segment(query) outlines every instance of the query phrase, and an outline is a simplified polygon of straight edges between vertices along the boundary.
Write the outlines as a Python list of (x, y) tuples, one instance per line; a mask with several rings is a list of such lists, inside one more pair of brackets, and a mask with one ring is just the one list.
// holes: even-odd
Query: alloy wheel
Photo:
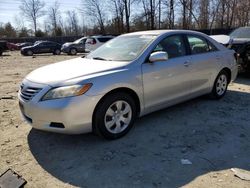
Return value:
[(125, 101), (121, 100), (119, 100), (110, 105), (106, 112), (105, 116), (104, 117), (104, 121), (106, 129), (111, 133), (116, 134), (120, 133), (126, 129), (129, 125), (131, 121), (132, 117), (132, 109), (130, 105)]
[(223, 95), (226, 91), (227, 87), (227, 76), (223, 74), (221, 74), (217, 80), (216, 87), (216, 92), (219, 96)]

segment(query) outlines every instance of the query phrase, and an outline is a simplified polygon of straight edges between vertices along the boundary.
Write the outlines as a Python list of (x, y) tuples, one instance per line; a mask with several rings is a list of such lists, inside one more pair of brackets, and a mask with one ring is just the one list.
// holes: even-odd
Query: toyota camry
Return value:
[(94, 132), (108, 139), (114, 139), (124, 136), (132, 127), (136, 118), (157, 110), (206, 94), (215, 99), (219, 99), (225, 95), (228, 84), (236, 78), (237, 72), (237, 66), (235, 58), (235, 52), (225, 47), (206, 35), (195, 31), (177, 30), (154, 30), (124, 34), (109, 41), (85, 57), (81, 57), (49, 65), (36, 69), (25, 77), (21, 84), (19, 94), (19, 104), (23, 117), (36, 129), (61, 133), (76, 134)]

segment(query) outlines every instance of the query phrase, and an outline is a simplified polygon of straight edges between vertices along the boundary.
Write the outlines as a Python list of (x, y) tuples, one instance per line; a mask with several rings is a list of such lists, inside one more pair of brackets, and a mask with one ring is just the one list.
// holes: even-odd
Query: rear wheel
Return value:
[(70, 49), (70, 55), (76, 55), (77, 54), (77, 50), (75, 48), (71, 48), (73, 49)]
[(56, 49), (53, 54), (56, 55), (60, 55), (61, 51), (62, 50)]
[(214, 84), (213, 89), (210, 95), (212, 98), (219, 99), (223, 97), (226, 93), (229, 82), (229, 76), (227, 72), (223, 70), (218, 74), (218, 75), (215, 80)]
[(129, 95), (125, 93), (115, 93), (110, 95), (109, 95), (103, 99), (103, 100), (97, 107), (96, 111), (94, 115), (94, 131), (107, 139), (115, 139), (119, 138), (123, 136), (132, 128), (136, 115), (136, 108), (135, 103), (132, 97)]

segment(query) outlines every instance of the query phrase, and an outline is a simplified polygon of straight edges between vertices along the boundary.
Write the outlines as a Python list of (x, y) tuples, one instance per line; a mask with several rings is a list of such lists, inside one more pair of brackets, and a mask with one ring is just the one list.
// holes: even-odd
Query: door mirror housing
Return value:
[(150, 54), (149, 60), (151, 63), (160, 61), (164, 61), (168, 60), (168, 53), (163, 51), (157, 51), (159, 52), (154, 52)]

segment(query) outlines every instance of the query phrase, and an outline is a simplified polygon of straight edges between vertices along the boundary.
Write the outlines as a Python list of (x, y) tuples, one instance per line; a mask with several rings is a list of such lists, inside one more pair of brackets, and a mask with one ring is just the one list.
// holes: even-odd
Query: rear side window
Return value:
[(96, 44), (96, 40), (93, 38), (88, 38), (86, 41), (87, 44)]
[(105, 43), (106, 42), (110, 40), (111, 39), (113, 38), (107, 37), (100, 37), (98, 38), (97, 38), (99, 42)]
[(193, 54), (200, 54), (205, 53), (210, 51), (208, 44), (206, 40), (206, 39), (200, 37), (192, 36), (187, 36), (188, 41), (190, 46), (191, 52)]
[(82, 39), (79, 43), (84, 44), (86, 41), (86, 39)]

